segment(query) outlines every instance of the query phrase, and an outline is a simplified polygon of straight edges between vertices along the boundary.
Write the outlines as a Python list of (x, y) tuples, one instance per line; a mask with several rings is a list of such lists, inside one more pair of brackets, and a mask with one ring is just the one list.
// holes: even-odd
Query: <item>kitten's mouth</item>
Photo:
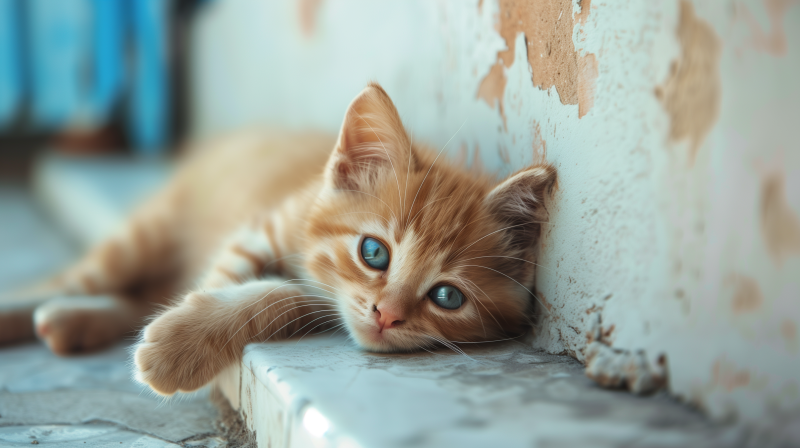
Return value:
[(366, 326), (356, 330), (358, 344), (364, 348), (371, 351), (384, 352), (389, 352), (397, 350), (395, 346), (395, 339), (391, 329), (382, 329), (377, 326)]

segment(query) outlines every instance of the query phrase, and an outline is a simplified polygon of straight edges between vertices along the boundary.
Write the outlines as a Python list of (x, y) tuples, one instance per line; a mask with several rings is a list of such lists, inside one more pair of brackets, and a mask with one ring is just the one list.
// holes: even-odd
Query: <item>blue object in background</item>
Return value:
[(108, 117), (119, 103), (126, 76), (125, 60), (126, 46), (126, 33), (128, 26), (125, 20), (125, 1), (92, 0), (92, 9), (95, 19), (93, 23), (92, 48), (94, 57), (91, 72), (92, 76), (91, 91), (89, 95), (91, 106), (92, 114), (101, 117)]
[[(26, 101), (30, 104), (30, 124), (40, 131), (57, 131), (63, 129), (95, 130), (107, 124), (118, 110), (122, 113), (134, 147), (142, 153), (151, 154), (159, 153), (168, 144), (170, 99), (168, 50), (169, 46), (169, 18), (172, 2), (168, 0), (0, 0), (0, 129), (11, 124)], [(26, 18), (24, 27), (20, 25), (22, 16)]]
[(89, 59), (90, 32), (92, 21), (90, 6), (86, 0), (26, 0), (22, 3), (27, 9), (27, 39), (28, 47), (24, 49), (29, 52), (32, 108), (31, 115), (34, 124), (38, 129), (53, 130), (64, 127), (92, 128), (97, 126), (88, 115), (82, 76)]
[(20, 5), (19, 0), (0, 0), (0, 126), (14, 119), (22, 101), (24, 87), (23, 82), (22, 63), (20, 51), (21, 47), (21, 31), (19, 26), (20, 14)]
[(149, 153), (162, 148), (167, 137), (169, 117), (169, 103), (165, 100), (168, 96), (167, 22), (169, 2), (162, 0), (136, 0), (132, 2), (133, 33), (135, 53), (132, 74), (131, 90), (132, 94), (129, 115), (135, 146), (141, 150)]

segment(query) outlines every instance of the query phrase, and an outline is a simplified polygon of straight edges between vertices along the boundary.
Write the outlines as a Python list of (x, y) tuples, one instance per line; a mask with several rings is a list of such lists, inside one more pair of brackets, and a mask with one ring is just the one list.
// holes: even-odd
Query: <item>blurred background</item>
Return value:
[(542, 317), (534, 346), (582, 360), (588, 332), (600, 325), (606, 344), (668, 361), (670, 393), (696, 405), (715, 418), (756, 419), (800, 410), (800, 338), (800, 149), (796, 136), (800, 99), (800, 2), (789, 0), (674, 0), (654, 2), (606, 2), (579, 0), (370, 1), (366, 0), (0, 0), (0, 290), (23, 284), (56, 269), (118, 226), (131, 206), (162, 183), (173, 169), (170, 161), (183, 143), (244, 129), (270, 126), (337, 132), (347, 103), (371, 80), (381, 83), (395, 102), (414, 140), (445, 148), (446, 156), (503, 176), (542, 158), (559, 168), (559, 189), (548, 206), (552, 220), (542, 239), (537, 287), (550, 312)]

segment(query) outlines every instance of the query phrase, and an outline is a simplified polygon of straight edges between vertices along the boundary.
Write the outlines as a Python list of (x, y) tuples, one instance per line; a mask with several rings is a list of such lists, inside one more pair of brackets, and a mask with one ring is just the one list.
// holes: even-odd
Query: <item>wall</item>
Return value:
[(324, 0), (268, 2), (224, 0), (208, 4), (193, 32), (195, 135), (266, 123), (338, 130), (345, 106), (369, 79), (379, 81), (393, 98), (413, 137), (440, 147), (453, 137), (446, 152), (499, 173), (508, 173), (542, 157), (559, 167), (559, 188), (550, 202), (551, 220), (541, 244), (537, 291), (545, 304), (534, 343), (552, 353), (565, 353), (583, 361), (588, 335), (599, 326), (602, 342), (616, 349), (642, 352), (650, 365), (665, 364), (670, 392), (705, 409), (712, 417), (752, 419), (800, 410), (800, 338), (800, 152), (794, 136), (800, 92), (796, 81), (800, 67), (800, 6), (796, 0), (614, 2), (555, 0), (480, 0), (471, 2)]

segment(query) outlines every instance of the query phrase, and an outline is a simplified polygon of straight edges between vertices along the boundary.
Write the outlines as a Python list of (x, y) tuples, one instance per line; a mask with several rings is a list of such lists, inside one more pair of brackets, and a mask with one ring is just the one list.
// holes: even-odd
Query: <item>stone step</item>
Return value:
[(569, 357), (543, 353), (525, 343), (513, 341), (487, 344), (461, 344), (462, 354), (447, 350), (407, 354), (372, 354), (357, 349), (348, 339), (317, 336), (300, 340), (248, 345), (242, 363), (218, 376), (217, 383), (234, 406), (239, 409), (249, 429), (255, 432), (259, 447), (413, 447), (652, 446), (674, 447), (697, 446), (729, 446), (742, 436), (741, 427), (710, 424), (703, 415), (662, 394), (646, 397), (601, 389), (583, 375), (583, 365)]

